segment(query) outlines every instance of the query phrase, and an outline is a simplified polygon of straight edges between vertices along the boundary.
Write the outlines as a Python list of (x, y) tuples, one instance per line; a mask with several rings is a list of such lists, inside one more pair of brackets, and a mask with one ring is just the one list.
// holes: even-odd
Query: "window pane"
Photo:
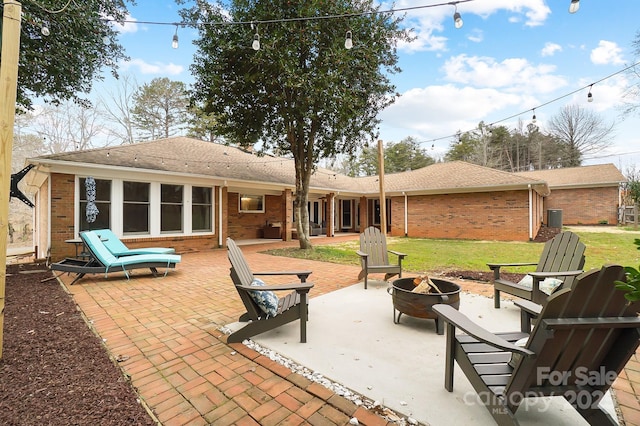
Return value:
[(183, 186), (164, 184), (161, 187), (161, 206), (160, 210), (161, 216), (161, 232), (181, 232), (183, 229)]
[(80, 204), (80, 217), (79, 224), (80, 231), (90, 230), (95, 229), (101, 229), (110, 228), (110, 203), (98, 202), (95, 203), (99, 211), (99, 213), (96, 218), (95, 222), (89, 223), (86, 220), (86, 201), (82, 201)]
[(240, 206), (239, 210), (245, 212), (264, 212), (264, 196), (260, 195), (254, 195), (242, 194), (240, 197)]
[(172, 185), (163, 184), (161, 187), (161, 202), (166, 203), (183, 203), (183, 186), (177, 185)]
[(125, 203), (123, 206), (123, 233), (149, 233), (149, 204), (141, 204)]
[(150, 197), (150, 183), (142, 182), (133, 182), (125, 181), (123, 184), (123, 233), (149, 233)]
[(149, 193), (150, 183), (134, 182), (129, 182), (125, 181), (123, 184), (124, 197), (124, 201), (149, 202)]
[(161, 204), (161, 232), (171, 232), (182, 231), (182, 205), (168, 204)]
[(193, 231), (212, 231), (211, 220), (211, 206), (201, 205), (194, 205), (193, 208), (192, 223), (192, 227)]
[(110, 228), (110, 211), (111, 189), (111, 180), (95, 179), (96, 185), (96, 197), (95, 204), (99, 212), (94, 222), (88, 223), (86, 219), (86, 208), (87, 204), (86, 195), (86, 178), (79, 178), (79, 215), (78, 219), (79, 229), (81, 231), (93, 229)]
[(194, 204), (207, 204), (211, 205), (212, 193), (211, 188), (201, 187), (192, 187), (192, 198)]
[(192, 231), (212, 231), (212, 189), (204, 187), (192, 187)]

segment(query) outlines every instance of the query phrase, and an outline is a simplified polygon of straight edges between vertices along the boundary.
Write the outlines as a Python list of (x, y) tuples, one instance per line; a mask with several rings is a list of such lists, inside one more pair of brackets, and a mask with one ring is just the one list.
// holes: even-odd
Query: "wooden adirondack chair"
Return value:
[[(628, 304), (623, 292), (615, 288), (614, 281), (626, 279), (622, 266), (612, 265), (581, 274), (572, 289), (562, 289), (549, 297), (531, 334), (519, 332), (493, 334), (480, 327), (449, 305), (439, 304), (432, 307), (447, 323), (446, 348), (445, 387), (450, 393), (453, 389), (454, 359), (456, 361), (499, 425), (517, 425), (516, 413), (524, 397), (563, 396), (592, 425), (614, 425), (618, 422), (599, 406), (599, 402), (640, 344), (639, 302)], [(513, 345), (516, 340), (529, 336), (525, 347)], [(466, 333), (455, 336), (456, 327)], [(512, 354), (519, 354), (516, 359), (509, 363)]]
[[(402, 261), (406, 254), (393, 251), (387, 249), (386, 237), (378, 228), (372, 227), (368, 227), (360, 235), (360, 250), (356, 252), (360, 256), (362, 269), (357, 279), (364, 279), (364, 288), (367, 289), (368, 280), (367, 278), (369, 273), (385, 273), (385, 280), (387, 280), (395, 275), (402, 277)], [(391, 253), (397, 256), (398, 260), (396, 264), (390, 264), (388, 254)]]
[[(239, 317), (239, 322), (248, 322), (245, 326), (228, 336), (227, 343), (237, 343), (256, 335), (296, 320), (300, 319), (300, 339), (301, 343), (306, 343), (306, 324), (308, 317), (308, 294), (314, 284), (305, 282), (312, 271), (252, 272), (247, 263), (241, 250), (231, 238), (227, 238), (228, 258), (231, 264), (230, 275), (239, 295), (245, 306), (246, 312)], [(277, 313), (273, 316), (266, 313), (251, 296), (252, 291), (283, 291), (290, 291), (286, 296), (278, 298)], [(296, 275), (301, 283), (279, 285), (251, 286), (255, 275), (275, 276), (280, 275)]]
[[(557, 235), (552, 239), (546, 242), (538, 263), (487, 263), (488, 267), (493, 271), (494, 297), (494, 308), (500, 308), (500, 291), (543, 305), (549, 296), (540, 289), (540, 282), (548, 278), (561, 278), (563, 282), (557, 290), (570, 287), (578, 275), (582, 273), (585, 261), (584, 253), (586, 248), (584, 244), (579, 241), (579, 236), (572, 232), (566, 231)], [(535, 272), (529, 272), (533, 279), (532, 288), (500, 278), (501, 268), (506, 267), (537, 265)]]

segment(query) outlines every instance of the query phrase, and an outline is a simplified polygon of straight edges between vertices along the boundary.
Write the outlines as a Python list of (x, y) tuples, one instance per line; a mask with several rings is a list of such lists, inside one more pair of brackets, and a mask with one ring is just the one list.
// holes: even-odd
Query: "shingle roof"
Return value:
[(563, 187), (600, 186), (617, 186), (619, 183), (628, 181), (625, 177), (614, 164), (608, 164), (591, 165), (578, 167), (520, 172), (515, 174), (524, 177), (538, 179), (546, 181), (551, 189)]
[[(260, 156), (239, 148), (183, 137), (174, 137), (147, 142), (88, 150), (54, 154), (31, 159), (32, 163), (56, 163), (65, 162), (140, 169), (209, 176), (233, 181), (277, 184), (295, 186), (295, 172), (293, 160), (269, 155)], [(385, 188), (386, 192), (438, 193), (472, 191), (487, 191), (493, 189), (525, 188), (530, 184), (542, 193), (548, 191), (544, 180), (535, 175), (514, 174), (459, 161), (434, 164), (417, 170), (385, 175)], [(311, 179), (311, 189), (360, 194), (376, 194), (379, 189), (378, 176), (352, 178), (327, 169), (318, 168)]]

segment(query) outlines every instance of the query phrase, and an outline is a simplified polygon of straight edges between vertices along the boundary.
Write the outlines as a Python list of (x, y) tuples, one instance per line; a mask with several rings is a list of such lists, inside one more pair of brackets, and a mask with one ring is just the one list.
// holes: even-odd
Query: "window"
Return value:
[(212, 231), (212, 189), (204, 187), (193, 187), (192, 188), (192, 231)]
[(150, 184), (141, 182), (131, 182), (125, 181), (123, 184), (123, 233), (149, 233), (150, 201), (149, 197), (150, 191)]
[(96, 197), (95, 204), (99, 212), (94, 222), (90, 223), (86, 221), (86, 209), (87, 205), (86, 192), (86, 185), (85, 187), (86, 178), (79, 178), (79, 216), (78, 221), (80, 231), (95, 229), (111, 228), (111, 223), (110, 219), (111, 213), (111, 180), (95, 179), (96, 185)]
[[(374, 211), (373, 224), (376, 225), (380, 225), (380, 219), (381, 215), (380, 202), (378, 198), (373, 200), (374, 207)], [(386, 207), (387, 225), (391, 225), (391, 202), (390, 198), (385, 200)]]
[(240, 194), (239, 203), (239, 211), (246, 213), (265, 213), (264, 202), (264, 195), (254, 195)]
[(351, 228), (352, 224), (351, 223), (351, 200), (342, 200), (342, 227), (343, 229), (347, 229)]
[(183, 186), (179, 185), (161, 184), (161, 203), (160, 207), (161, 223), (161, 232), (183, 232)]

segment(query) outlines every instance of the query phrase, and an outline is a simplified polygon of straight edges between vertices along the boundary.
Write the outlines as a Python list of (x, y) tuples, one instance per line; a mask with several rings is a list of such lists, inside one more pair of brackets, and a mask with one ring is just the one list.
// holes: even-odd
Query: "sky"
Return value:
[[(574, 104), (597, 113), (606, 123), (615, 122), (614, 144), (605, 151), (585, 158), (584, 164), (613, 163), (624, 172), (630, 168), (640, 168), (640, 111), (634, 115), (624, 115), (622, 110), (628, 85), (633, 81), (629, 73), (621, 71), (639, 61), (640, 57), (634, 57), (632, 43), (640, 29), (640, 2), (636, 0), (582, 0), (577, 13), (569, 14), (569, 0), (474, 0), (453, 6), (442, 1), (426, 0), (399, 0), (394, 5), (382, 2), (382, 9), (397, 9), (440, 4), (440, 6), (408, 10), (403, 24), (412, 29), (415, 40), (398, 46), (400, 73), (393, 75), (392, 80), (401, 96), (380, 114), (380, 138), (386, 142), (397, 142), (409, 136), (415, 137), (433, 158), (441, 158), (448, 149), (456, 132), (473, 130), (480, 121), (516, 128), (519, 119), (526, 125), (531, 122), (534, 108), (538, 126), (545, 130), (545, 122), (567, 105)], [(176, 26), (145, 24), (144, 21), (170, 23), (180, 22), (177, 5), (171, 0), (137, 0), (138, 5), (129, 7), (131, 22), (120, 28), (120, 40), (131, 60), (120, 65), (120, 72), (134, 77), (139, 85), (164, 76), (190, 84), (194, 81), (189, 69), (195, 50), (192, 41), (197, 35), (194, 29), (178, 27), (179, 47), (173, 50), (171, 43)], [(107, 91), (114, 82), (109, 78), (96, 86), (96, 93)], [(454, 28), (453, 15), (456, 7), (465, 24), (459, 29)], [(594, 102), (586, 102), (590, 85)], [(359, 34), (352, 34), (356, 48)]]

